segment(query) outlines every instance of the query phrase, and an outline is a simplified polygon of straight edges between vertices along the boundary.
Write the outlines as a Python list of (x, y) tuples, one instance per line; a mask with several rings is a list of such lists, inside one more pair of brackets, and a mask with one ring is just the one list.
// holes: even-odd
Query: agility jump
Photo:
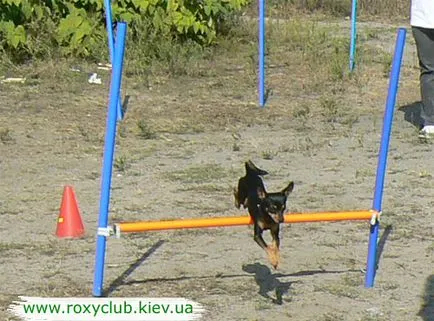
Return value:
[[(199, 218), (176, 220), (128, 222), (114, 224), (113, 229), (114, 234), (118, 236), (122, 233), (133, 233), (149, 231), (153, 231), (177, 229), (207, 228), (220, 227), (240, 226), (253, 224), (253, 220), (248, 216), (238, 216), (234, 217), (225, 217)], [(378, 212), (371, 210), (362, 210), (358, 211), (346, 211), (306, 213), (296, 213), (286, 214), (284, 218), (284, 223), (292, 224), (293, 223), (309, 223), (307, 222), (345, 221), (370, 220), (379, 216)]]
[[(100, 204), (96, 248), (93, 291), (94, 296), (99, 297), (103, 295), (104, 274), (107, 238), (113, 235), (119, 235), (123, 233), (131, 233), (175, 229), (224, 227), (248, 225), (253, 223), (249, 216), (203, 218), (162, 221), (150, 221), (117, 223), (112, 226), (108, 225), (109, 213), (110, 194), (117, 121), (122, 118), (119, 114), (119, 103), (127, 27), (126, 23), (121, 22), (117, 24), (117, 32), (116, 43), (109, 34), (109, 43), (112, 49), (112, 70), (110, 90), (102, 172)], [(393, 115), (397, 94), (401, 66), (405, 42), (406, 28), (399, 28), (397, 35), (384, 117), (376, 177), (372, 210), (363, 210), (328, 212), (302, 213), (287, 214), (284, 218), (284, 223), (294, 223), (352, 221), (366, 220), (370, 223), (369, 243), (368, 247), (365, 282), (365, 287), (369, 288), (373, 287), (377, 268), (377, 254), (380, 216), (382, 211), (383, 192)], [(108, 26), (111, 26), (111, 18), (107, 20)]]

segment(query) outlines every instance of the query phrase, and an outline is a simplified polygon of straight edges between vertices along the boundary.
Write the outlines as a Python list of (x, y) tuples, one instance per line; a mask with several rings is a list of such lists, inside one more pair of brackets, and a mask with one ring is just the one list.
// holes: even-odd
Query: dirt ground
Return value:
[[(368, 209), (372, 206), (377, 161), (388, 82), (381, 63), (361, 61), (357, 77), (337, 85), (322, 86), (322, 78), (314, 79), (303, 72), (303, 66), (287, 56), (270, 53), (267, 85), (272, 91), (265, 109), (257, 106), (256, 79), (249, 71), (247, 54), (212, 60), (203, 70), (214, 70), (199, 76), (124, 78), (123, 95), (131, 95), (125, 119), (119, 123), (111, 195), (110, 222), (199, 217), (248, 215), (234, 207), (232, 189), (244, 171), (243, 162), (250, 159), (270, 173), (264, 180), (269, 191), (280, 190), (292, 179), (296, 184), (287, 204), (289, 212)], [(413, 122), (417, 121), (418, 77), (413, 41), (409, 32), (393, 127), (384, 193), (380, 246), (381, 255), (374, 289), (364, 288), (369, 225), (365, 222), (296, 224), (281, 226), (282, 262), (277, 271), (272, 269), (265, 255), (253, 241), (251, 226), (158, 232), (126, 235), (108, 240), (105, 289), (110, 297), (184, 297), (201, 303), (207, 311), (202, 320), (316, 320), (357, 320), (434, 321), (434, 183), (433, 145), (419, 142)], [(1, 216), (0, 233), (0, 320), (15, 320), (5, 312), (9, 304), (19, 296), (91, 296), (100, 190), (100, 183), (110, 74), (91, 65), (81, 65), (82, 73), (71, 70), (71, 64), (29, 67), (26, 84), (0, 84), (0, 212)], [(71, 240), (56, 239), (55, 230), (63, 189), (68, 184), (74, 187), (86, 230), (85, 238)], [(365, 46), (380, 46), (391, 54), (398, 25), (376, 26), (366, 23), (371, 28), (378, 28), (375, 37), (365, 38)], [(103, 85), (87, 84), (88, 72), (99, 72)], [(23, 70), (12, 71), (10, 76), (23, 76)]]

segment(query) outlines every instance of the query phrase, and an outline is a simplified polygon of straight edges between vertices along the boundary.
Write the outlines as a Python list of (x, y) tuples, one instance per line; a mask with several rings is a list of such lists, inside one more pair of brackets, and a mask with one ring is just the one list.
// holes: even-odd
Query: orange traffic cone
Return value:
[(79, 211), (74, 191), (72, 186), (65, 186), (59, 215), (57, 225), (56, 236), (60, 238), (76, 238), (82, 236), (84, 233), (84, 228), (82, 220)]

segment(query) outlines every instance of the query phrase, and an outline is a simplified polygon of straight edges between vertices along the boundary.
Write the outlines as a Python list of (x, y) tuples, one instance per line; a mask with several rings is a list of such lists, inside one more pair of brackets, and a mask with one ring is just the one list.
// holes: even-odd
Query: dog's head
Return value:
[(294, 189), (294, 183), (291, 181), (282, 191), (273, 193), (268, 193), (262, 189), (258, 189), (258, 196), (260, 200), (260, 206), (262, 210), (266, 213), (272, 218), (274, 222), (278, 223), (282, 223), (284, 220), (284, 213), (286, 209), (286, 204), (288, 196)]

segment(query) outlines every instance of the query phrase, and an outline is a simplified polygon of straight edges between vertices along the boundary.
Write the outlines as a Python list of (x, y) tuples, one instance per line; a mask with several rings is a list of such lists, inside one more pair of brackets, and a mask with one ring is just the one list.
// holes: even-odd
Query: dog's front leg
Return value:
[(280, 238), (279, 236), (280, 228), (279, 224), (274, 224), (270, 229), (270, 234), (271, 232), (273, 246), (277, 249), (281, 248), (280, 247)]
[(271, 226), (270, 231), (272, 238), (272, 246), (268, 248), (268, 253), (270, 261), (274, 268), (276, 269), (280, 262), (280, 253), (279, 249), (280, 245), (280, 241), (279, 234), (280, 228), (279, 224), (274, 224), (276, 225)]
[(262, 228), (255, 222), (254, 225), (254, 239), (257, 244), (263, 249), (267, 251), (268, 247), (262, 236), (263, 232)]
[(233, 192), (234, 197), (234, 201), (235, 207), (239, 209), (241, 204), (241, 203), (239, 199), (239, 191), (238, 189), (234, 187)]

